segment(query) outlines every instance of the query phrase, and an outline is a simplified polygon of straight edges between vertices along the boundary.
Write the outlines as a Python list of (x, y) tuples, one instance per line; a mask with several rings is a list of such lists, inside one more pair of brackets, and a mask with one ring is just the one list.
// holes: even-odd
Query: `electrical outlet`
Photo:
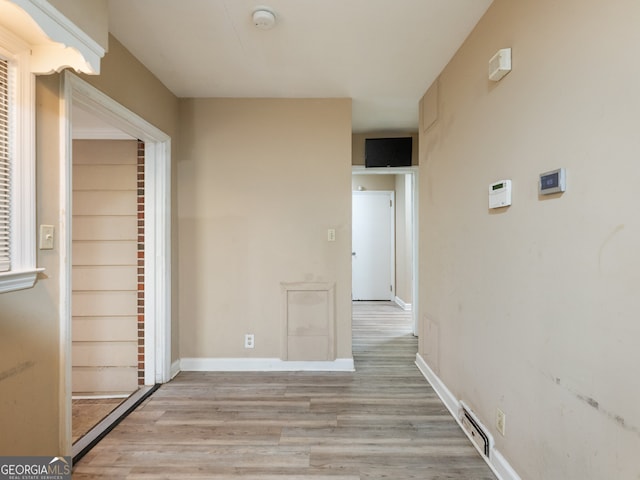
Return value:
[(253, 349), (255, 346), (254, 338), (254, 334), (247, 334), (245, 335), (244, 348), (249, 349)]
[(497, 408), (496, 411), (496, 428), (499, 433), (503, 436), (505, 436), (505, 432), (506, 416), (505, 414), (501, 409)]

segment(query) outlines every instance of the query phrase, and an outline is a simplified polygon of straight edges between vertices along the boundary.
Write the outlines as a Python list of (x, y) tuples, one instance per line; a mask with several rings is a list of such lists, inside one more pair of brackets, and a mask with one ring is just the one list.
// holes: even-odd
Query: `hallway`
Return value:
[(73, 479), (233, 479), (256, 480), (281, 479), (296, 480), (426, 479), (489, 480), (495, 477), (455, 422), (414, 364), (418, 341), (411, 333), (411, 316), (391, 303), (357, 302), (353, 308), (353, 348), (357, 371), (353, 373), (216, 373), (184, 372), (162, 387), (117, 427), (76, 465)]

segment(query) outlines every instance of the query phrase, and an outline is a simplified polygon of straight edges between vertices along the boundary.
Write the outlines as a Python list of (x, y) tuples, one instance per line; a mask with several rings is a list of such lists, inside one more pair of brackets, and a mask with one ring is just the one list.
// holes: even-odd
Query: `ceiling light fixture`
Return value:
[(253, 12), (252, 18), (255, 26), (259, 29), (263, 30), (267, 30), (271, 29), (275, 26), (276, 20), (276, 16), (274, 12), (270, 9), (266, 7), (256, 7)]

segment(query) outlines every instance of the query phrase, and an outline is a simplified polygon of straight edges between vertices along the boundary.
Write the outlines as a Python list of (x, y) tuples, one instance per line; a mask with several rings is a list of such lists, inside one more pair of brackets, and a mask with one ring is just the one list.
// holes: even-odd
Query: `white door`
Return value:
[(386, 191), (365, 191), (361, 192), (353, 192), (352, 211), (352, 296), (353, 300), (393, 300), (395, 295), (394, 274), (394, 192)]

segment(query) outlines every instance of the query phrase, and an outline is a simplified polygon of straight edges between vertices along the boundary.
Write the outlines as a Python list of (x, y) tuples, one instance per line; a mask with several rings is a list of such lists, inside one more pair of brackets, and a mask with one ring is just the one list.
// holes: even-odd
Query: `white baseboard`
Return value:
[(431, 369), (420, 354), (416, 354), (416, 365), (426, 379), (443, 402), (453, 417), (458, 421), (460, 413), (460, 405), (458, 400), (439, 378)]
[[(468, 435), (466, 431), (462, 426), (460, 422), (460, 402), (433, 371), (428, 365), (421, 355), (417, 353), (416, 358), (416, 365), (426, 379), (465, 433)], [(482, 457), (492, 470), (499, 480), (521, 480), (520, 476), (516, 472), (500, 452), (495, 447), (491, 449), (489, 458), (483, 455)]]
[(395, 298), (395, 303), (401, 308), (405, 311), (412, 311), (412, 304), (404, 302), (402, 299), (397, 296)]
[(521, 480), (521, 478), (504, 457), (496, 448), (492, 452), (492, 457), (493, 471), (497, 475), (499, 479), (506, 480)]
[(351, 372), (355, 371), (354, 362), (352, 358), (337, 359), (334, 361), (285, 361), (275, 358), (182, 358), (180, 361), (180, 371), (207, 371), (230, 372), (264, 372), (321, 371)]
[(171, 363), (170, 370), (170, 379), (172, 379), (181, 371), (180, 368), (180, 363), (181, 363), (180, 359), (179, 359)]

